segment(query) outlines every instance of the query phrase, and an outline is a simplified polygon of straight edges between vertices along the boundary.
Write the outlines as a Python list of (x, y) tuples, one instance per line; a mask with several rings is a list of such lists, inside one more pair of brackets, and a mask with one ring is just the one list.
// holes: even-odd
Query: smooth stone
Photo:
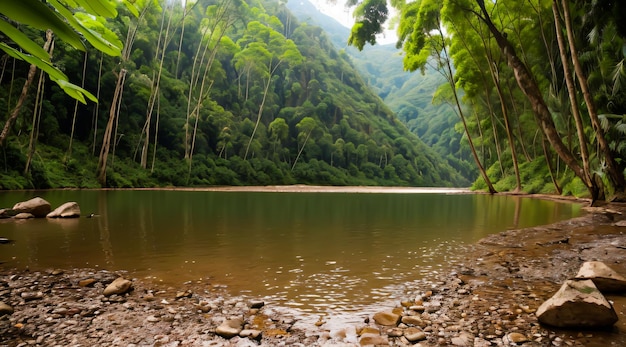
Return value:
[(81, 287), (87, 287), (92, 285), (96, 282), (98, 282), (95, 279), (91, 278), (87, 279), (85, 279), (78, 282), (78, 285)]
[(604, 293), (626, 292), (626, 278), (615, 271), (604, 263), (599, 261), (590, 261), (582, 264), (582, 265), (575, 277), (577, 279), (591, 279), (599, 290)]
[(401, 318), (401, 322), (407, 325), (414, 326), (418, 326), (423, 327), (425, 324), (423, 320), (422, 320), (420, 316), (404, 316)]
[(366, 346), (370, 345), (379, 346), (383, 345), (384, 346), (389, 345), (389, 342), (387, 338), (375, 333), (364, 333), (366, 334), (362, 334), (359, 343), (362, 346)]
[(77, 202), (66, 202), (51, 212), (46, 215), (47, 218), (75, 218), (80, 217), (81, 213), (80, 208)]
[(250, 329), (243, 329), (239, 334), (240, 338), (241, 337), (249, 338), (254, 340), (258, 340), (262, 337), (262, 333), (260, 330)]
[(252, 301), (250, 304), (250, 308), (254, 309), (258, 309), (262, 308), (265, 304), (264, 301)]
[(14, 311), (13, 307), (1, 301), (0, 302), (0, 316), (4, 315), (9, 314), (9, 315), (14, 313)]
[(386, 333), (387, 333), (387, 336), (392, 337), (398, 337), (403, 336), (404, 333), (402, 329), (397, 327), (393, 327), (395, 328), (388, 329)]
[(510, 342), (516, 344), (525, 342), (529, 341), (529, 340), (526, 335), (516, 332), (512, 332), (508, 334), (507, 334), (505, 338)]
[(600, 292), (591, 280), (566, 280), (557, 293), (540, 305), (536, 312), (539, 322), (551, 326), (563, 328), (598, 328), (611, 326), (618, 321), (618, 317), (613, 307)]
[(23, 212), (17, 214), (12, 218), (17, 219), (30, 219), (35, 218), (34, 214)]
[(44, 295), (43, 292), (39, 291), (37, 292), (23, 292), (19, 295), (26, 301), (30, 301), (40, 299), (42, 299)]
[(467, 332), (464, 331), (459, 334), (459, 336), (454, 337), (450, 340), (453, 346), (466, 347), (473, 346), (474, 344), (475, 337), (471, 334)]
[(379, 329), (369, 326), (365, 326), (367, 327), (364, 327), (360, 330), (358, 332), (359, 335), (363, 335), (369, 333), (375, 334), (379, 334)]
[(40, 197), (35, 197), (35, 198), (15, 204), (12, 209), (13, 210), (19, 213), (29, 213), (38, 218), (42, 218), (46, 216), (51, 211), (51, 207), (50, 203)]
[(220, 336), (228, 339), (233, 337), (239, 335), (242, 330), (243, 330), (243, 326), (244, 322), (241, 318), (232, 319), (226, 320), (219, 325), (216, 329), (216, 334)]
[(114, 294), (122, 294), (126, 293), (132, 289), (132, 282), (123, 278), (124, 277), (119, 277), (116, 279), (104, 289), (103, 294), (105, 296), (110, 296)]
[(426, 338), (426, 334), (421, 329), (414, 327), (410, 327), (404, 330), (404, 334), (405, 338), (411, 342), (415, 342), (425, 340)]
[(378, 312), (374, 314), (373, 318), (376, 323), (380, 325), (391, 326), (395, 326), (400, 322), (401, 316), (397, 314), (390, 312)]

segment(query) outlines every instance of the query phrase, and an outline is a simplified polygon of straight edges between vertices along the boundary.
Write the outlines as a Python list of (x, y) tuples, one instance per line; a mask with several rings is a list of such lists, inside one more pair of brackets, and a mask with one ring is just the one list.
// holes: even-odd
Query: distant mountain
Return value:
[(417, 72), (410, 73), (404, 70), (403, 64), (402, 51), (393, 44), (371, 46), (367, 44), (362, 51), (347, 45), (350, 29), (344, 26), (333, 18), (321, 12), (309, 0), (301, 0), (294, 2), (288, 2), (287, 7), (300, 20), (322, 28), (337, 48), (346, 52), (366, 83), (382, 98), (385, 103), (411, 131), (420, 137), (424, 143), (431, 147), (464, 176), (472, 180), (476, 178), (478, 174), (468, 149), (461, 146), (462, 134), (456, 132), (454, 126), (458, 121), (458, 117), (452, 108), (446, 104), (433, 105), (432, 98), (434, 93), (445, 80), (437, 71), (427, 68), (424, 74)]

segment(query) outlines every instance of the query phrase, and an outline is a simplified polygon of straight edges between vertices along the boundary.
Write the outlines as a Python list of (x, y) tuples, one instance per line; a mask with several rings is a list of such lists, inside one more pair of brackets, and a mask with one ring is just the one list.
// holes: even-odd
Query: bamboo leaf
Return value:
[[(44, 3), (38, 0), (17, 0), (15, 1), (2, 1), (0, 8), (0, 13), (16, 21), (33, 27), (42, 30), (50, 29), (59, 37), (64, 41), (71, 45), (78, 50), (84, 51), (85, 47), (79, 35), (69, 26), (53, 11)], [(57, 2), (58, 5), (66, 10), (65, 7)], [(55, 6), (58, 11), (60, 9)]]
[(50, 79), (57, 83), (64, 91), (68, 95), (86, 105), (85, 95), (91, 100), (97, 103), (97, 98), (92, 94), (86, 90), (78, 86), (68, 82), (68, 77), (62, 72), (55, 67), (48, 61), (43, 60), (37, 57), (22, 53), (0, 41), (0, 49), (15, 58), (28, 62), (28, 63), (36, 66), (49, 75)]
[(77, 3), (88, 12), (93, 15), (105, 17), (110, 18), (117, 16), (117, 12), (116, 8), (114, 4), (107, 0), (76, 0)]
[(30, 39), (16, 28), (12, 25), (5, 21), (0, 20), (0, 31), (4, 33), (8, 37), (26, 51), (31, 54), (43, 60), (49, 60), (49, 54), (40, 46)]
[(80, 101), (84, 104), (86, 104), (85, 96), (95, 103), (99, 103), (98, 102), (97, 98), (92, 94), (83, 88), (69, 82), (65, 80), (55, 80), (56, 83), (63, 89), (65, 93)]
[(73, 14), (73, 13), (66, 8), (56, 0), (46, 0), (55, 7), (64, 18), (66, 18), (70, 26), (83, 35), (87, 41), (97, 49), (110, 56), (121, 56), (121, 47), (115, 44), (105, 40), (96, 32), (84, 26)]
[(65, 74), (51, 64), (49, 61), (40, 59), (40, 58), (23, 53), (5, 44), (0, 42), (0, 48), (12, 57), (28, 62), (28, 63), (36, 66), (45, 72), (53, 79), (62, 79), (67, 80), (68, 78)]

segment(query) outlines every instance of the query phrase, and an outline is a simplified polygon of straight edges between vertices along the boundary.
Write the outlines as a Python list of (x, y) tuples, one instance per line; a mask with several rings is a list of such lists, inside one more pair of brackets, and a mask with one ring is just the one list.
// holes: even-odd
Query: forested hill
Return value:
[[(276, 2), (242, 2), (228, 0), (220, 2), (199, 1), (182, 9), (179, 2), (159, 1), (161, 8), (148, 0), (137, 18), (120, 7), (118, 17), (97, 28), (103, 32), (110, 30), (118, 34), (124, 45), (122, 57), (111, 57), (92, 50), (86, 56), (59, 40), (54, 45), (53, 60), (75, 83), (96, 94), (100, 103), (83, 105), (70, 98), (53, 83), (36, 77), (26, 95), (20, 112), (1, 149), (0, 189), (64, 187), (122, 187), (291, 184), (298, 183), (332, 185), (466, 186), (470, 183), (408, 130), (374, 92), (367, 87), (344, 53), (339, 52), (320, 27), (299, 23), (284, 5)], [(0, 109), (9, 110), (1, 120), (5, 123), (18, 101), (30, 67), (26, 63), (4, 56), (2, 60), (3, 74), (0, 83)], [(21, 28), (25, 32), (44, 44), (42, 33)]]
[(423, 74), (418, 71), (410, 73), (404, 70), (402, 50), (395, 47), (394, 43), (366, 45), (362, 51), (347, 45), (350, 30), (331, 17), (321, 12), (308, 0), (288, 1), (287, 7), (302, 21), (322, 27), (328, 34), (332, 41), (339, 50), (345, 51), (365, 81), (383, 100), (402, 122), (426, 144), (437, 152), (441, 158), (445, 160), (464, 176), (473, 180), (478, 177), (478, 171), (467, 145), (461, 145), (462, 133), (455, 130), (455, 125), (460, 121), (451, 104), (433, 98), (439, 88), (447, 82), (440, 73), (427, 66)]

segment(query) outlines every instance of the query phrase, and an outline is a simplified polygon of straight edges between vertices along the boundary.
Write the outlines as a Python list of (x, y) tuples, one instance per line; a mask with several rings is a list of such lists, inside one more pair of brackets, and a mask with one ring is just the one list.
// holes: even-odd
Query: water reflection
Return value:
[[(33, 220), (21, 222), (0, 221), (1, 236), (17, 240), (12, 246), (1, 248), (0, 261), (9, 261), (10, 266), (37, 268), (93, 267), (131, 270), (138, 276), (150, 276), (172, 284), (202, 278), (228, 285), (233, 293), (245, 293), (313, 312), (331, 309), (347, 311), (356, 310), (358, 306), (391, 297), (399, 283), (428, 278), (455, 262), (465, 244), (476, 241), (488, 234), (508, 229), (548, 223), (578, 215), (581, 206), (507, 196), (419, 194), (289, 193), (166, 191), (52, 191), (38, 193), (55, 206), (67, 201), (78, 201), (84, 214), (95, 213), (95, 217), (63, 221)], [(12, 206), (15, 202), (32, 198), (34, 192), (5, 192), (0, 195), (0, 206)]]

